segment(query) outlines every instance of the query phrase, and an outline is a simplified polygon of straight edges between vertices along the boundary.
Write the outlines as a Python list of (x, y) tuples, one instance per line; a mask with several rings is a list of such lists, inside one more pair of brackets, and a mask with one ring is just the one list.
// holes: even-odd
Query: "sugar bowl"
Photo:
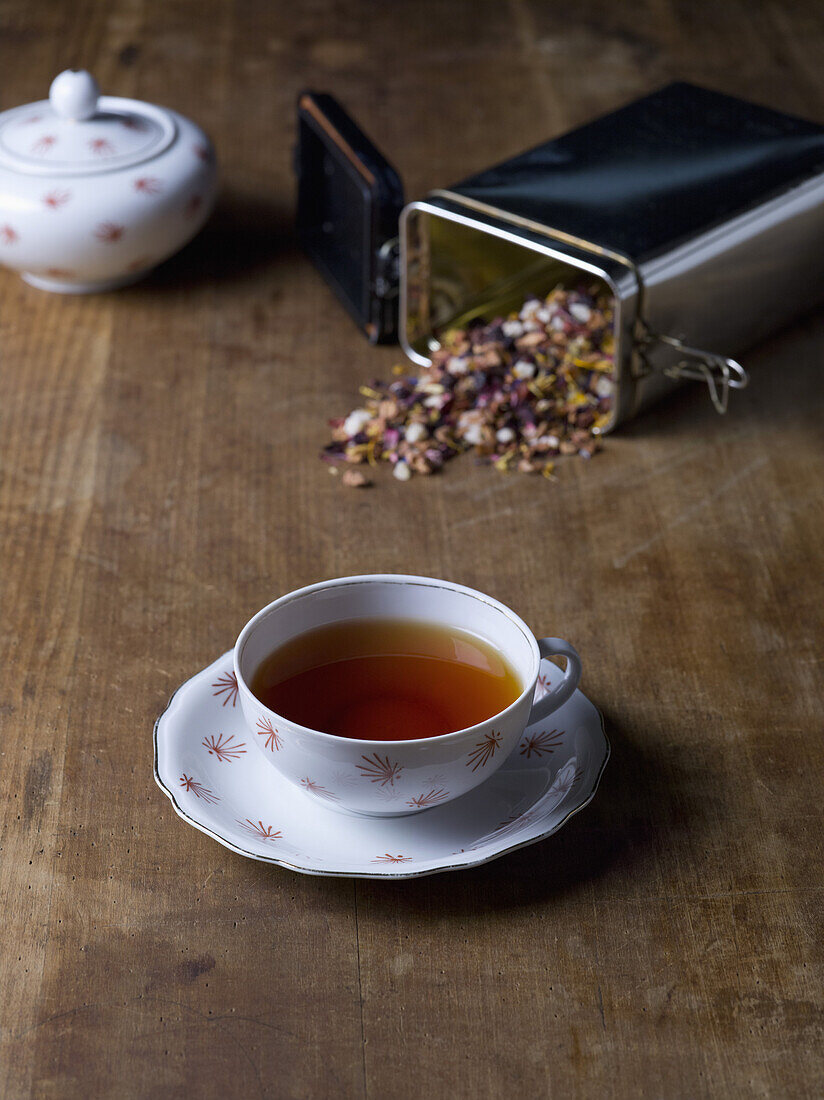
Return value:
[(197, 125), (177, 112), (133, 99), (100, 95), (96, 81), (88, 72), (66, 70), (52, 82), (49, 99), (8, 110), (0, 114), (0, 263), (19, 272), (26, 282), (41, 289), (64, 293), (86, 293), (114, 289), (139, 279), (189, 241), (201, 229), (214, 204), (217, 187), (216, 159), (209, 139)]

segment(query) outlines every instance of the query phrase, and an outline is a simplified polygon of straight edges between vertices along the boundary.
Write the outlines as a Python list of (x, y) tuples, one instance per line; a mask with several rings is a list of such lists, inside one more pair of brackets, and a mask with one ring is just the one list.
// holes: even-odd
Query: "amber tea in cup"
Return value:
[(452, 627), (410, 620), (378, 619), (346, 621), (325, 625), (291, 639), (261, 661), (250, 682), (251, 692), (270, 710), (299, 725), (341, 737), (380, 741), (397, 741), (429, 738), (471, 727), (485, 721), (509, 707), (524, 690), (519, 678), (504, 657), (483, 639)]
[[(524, 621), (493, 597), (450, 581), (413, 575), (370, 574), (324, 580), (282, 596), (257, 612), (240, 631), (233, 653), (233, 670), (250, 743), (278, 773), (328, 809), (382, 817), (422, 812), (434, 803), (424, 797), (434, 790), (440, 807), (485, 782), (513, 752), (528, 726), (544, 722), (575, 693), (581, 674), (581, 661), (573, 646), (558, 637), (536, 638)], [(542, 659), (557, 656), (567, 660), (563, 676), (536, 700), (535, 695)]]

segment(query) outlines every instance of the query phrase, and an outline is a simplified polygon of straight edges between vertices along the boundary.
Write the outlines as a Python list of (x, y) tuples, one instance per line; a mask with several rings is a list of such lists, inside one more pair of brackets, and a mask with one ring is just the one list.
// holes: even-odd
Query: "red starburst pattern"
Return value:
[(57, 137), (53, 135), (41, 135), (34, 143), (31, 148), (32, 155), (42, 156), (50, 152), (57, 142)]
[(270, 841), (276, 841), (282, 839), (282, 831), (275, 831), (272, 825), (264, 825), (262, 821), (255, 822), (250, 819), (236, 819), (238, 824), (245, 830), (259, 839)]
[(525, 813), (520, 813), (516, 812), (510, 815), (510, 817), (498, 824), (493, 833), (497, 833), (509, 829), (516, 824), (520, 826), (524, 826), (530, 823), (535, 818), (535, 813), (530, 810)]
[(126, 115), (119, 120), (121, 125), (128, 130), (141, 132), (145, 130), (147, 126), (143, 119), (133, 115)]
[(113, 143), (107, 138), (100, 137), (92, 139), (88, 142), (88, 147), (93, 154), (97, 156), (110, 156), (115, 154), (116, 149)]
[(50, 267), (45, 270), (44, 274), (51, 278), (61, 278), (70, 279), (76, 277), (76, 273), (73, 269), (69, 269), (57, 267)]
[(478, 742), (474, 750), (470, 753), (466, 762), (466, 766), (472, 765), (472, 772), (476, 771), (480, 767), (485, 766), (494, 755), (496, 750), (500, 747), (502, 734), (493, 732), (489, 734), (485, 735), (482, 741)]
[(548, 674), (539, 673), (536, 684), (535, 697), (536, 700), (544, 697), (550, 691), (550, 679)]
[(7, 245), (15, 244), (19, 239), (19, 233), (9, 225), (3, 225), (0, 229), (0, 243)]
[(205, 162), (210, 162), (212, 158), (212, 154), (211, 150), (207, 145), (201, 144), (196, 144), (193, 148), (196, 156), (201, 160)]
[(184, 208), (184, 215), (190, 218), (195, 216), (201, 208), (203, 204), (203, 197), (200, 195), (193, 195), (187, 201)]
[(540, 758), (544, 755), (552, 754), (553, 750), (563, 742), (563, 730), (560, 734), (555, 728), (550, 732), (542, 732), (525, 737), (520, 746), (520, 755), (525, 756), (528, 760), (534, 755)]
[(413, 857), (407, 856), (401, 854), (393, 855), (388, 852), (378, 856), (370, 862), (374, 863), (391, 864), (398, 864), (411, 861)]
[(31, 115), (21, 120), (20, 125), (31, 125), (41, 122), (44, 116), (37, 114), (34, 115)]
[(99, 224), (95, 230), (95, 237), (102, 242), (111, 244), (119, 242), (123, 236), (125, 231), (125, 227), (116, 223), (108, 221)]
[(574, 770), (567, 764), (558, 774), (552, 785), (551, 790), (559, 794), (565, 795), (583, 778), (583, 769)]
[(300, 780), (300, 784), (303, 789), (313, 794), (331, 801), (339, 801), (339, 797), (335, 794), (316, 782), (307, 777)]
[(237, 678), (233, 670), (220, 675), (216, 681), (210, 685), (214, 688), (213, 695), (217, 697), (224, 696), (221, 704), (225, 707), (230, 701), (233, 708), (236, 706), (238, 694), (238, 685)]
[(146, 196), (155, 196), (161, 193), (163, 189), (163, 181), (155, 177), (141, 177), (134, 180), (133, 185), (135, 191)]
[(268, 716), (262, 716), (257, 719), (258, 735), (265, 737), (264, 747), (274, 752), (281, 749), (283, 742), (282, 736), (274, 726)]
[(213, 792), (198, 781), (184, 773), (179, 780), (180, 784), (185, 790), (195, 794), (196, 797), (208, 803), (216, 803), (220, 801), (220, 797)]
[(384, 789), (387, 785), (394, 788), (394, 783), (403, 770), (403, 766), (390, 760), (388, 756), (382, 759), (376, 751), (370, 756), (362, 755), (363, 765), (356, 765), (364, 778), (368, 778), (371, 782), (380, 784)]
[(449, 797), (449, 792), (442, 788), (436, 789), (433, 788), (427, 792), (408, 800), (406, 804), (413, 807), (423, 808), (437, 804), (443, 801)]
[(245, 742), (235, 742), (233, 734), (226, 737), (222, 734), (202, 738), (202, 744), (208, 751), (210, 755), (214, 755), (219, 761), (229, 761), (237, 758), (246, 753)]
[(54, 190), (43, 196), (42, 202), (48, 209), (57, 210), (70, 201), (71, 193), (67, 191)]

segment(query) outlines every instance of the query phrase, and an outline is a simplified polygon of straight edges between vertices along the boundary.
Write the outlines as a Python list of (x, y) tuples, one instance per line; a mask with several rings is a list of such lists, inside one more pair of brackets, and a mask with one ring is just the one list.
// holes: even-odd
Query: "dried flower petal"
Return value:
[(366, 409), (361, 408), (354, 410), (347, 416), (342, 425), (344, 430), (348, 436), (356, 436), (369, 423), (372, 418), (371, 413)]
[(372, 481), (361, 471), (357, 469), (348, 469), (344, 471), (341, 480), (344, 486), (357, 488), (364, 487), (368, 487), (372, 485)]
[[(395, 478), (406, 481), (415, 473), (429, 476), (459, 452), (474, 448), (477, 458), (503, 471), (513, 469), (554, 478), (553, 458), (560, 453), (590, 458), (599, 448), (598, 437), (610, 421), (615, 394), (612, 297), (600, 286), (569, 289), (558, 286), (544, 300), (530, 295), (519, 309), (488, 324), (476, 318), (466, 329), (454, 329), (441, 335), (441, 345), (433, 354), (431, 363), (416, 376), (407, 375), (404, 365), (393, 368), (393, 382), (376, 381), (360, 389), (366, 402), (344, 418), (330, 420), (332, 440), (321, 456), (329, 463), (356, 466), (363, 463), (391, 462)], [(350, 487), (366, 483), (354, 480), (359, 471), (349, 468), (341, 480)]]

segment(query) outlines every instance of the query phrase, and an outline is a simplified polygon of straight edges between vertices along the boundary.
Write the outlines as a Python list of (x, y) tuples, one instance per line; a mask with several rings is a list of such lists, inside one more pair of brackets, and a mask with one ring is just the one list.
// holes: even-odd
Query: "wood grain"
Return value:
[[(294, 98), (304, 85), (335, 91), (402, 170), (410, 195), (424, 194), (677, 77), (824, 120), (824, 13), (815, 2), (710, 4), (433, 0), (408, 5), (135, 0), (27, 3), (0, 3), (0, 107), (42, 97), (56, 71), (70, 64), (93, 68), (107, 91), (167, 103), (199, 120), (214, 136), (223, 168), (223, 200), (201, 238), (143, 284), (117, 294), (75, 299), (46, 295), (0, 273), (0, 537), (2, 541), (0, 836), (0, 1097), (33, 1097), (610, 1097), (819, 1096), (824, 1093), (821, 822), (822, 574), (822, 314), (810, 316), (745, 357), (754, 379), (721, 420), (699, 389), (686, 389), (614, 437), (596, 461), (564, 464), (555, 485), (456, 464), (444, 477), (346, 494), (316, 459), (327, 417), (350, 409), (362, 380), (388, 372), (399, 352), (367, 347), (293, 243), (291, 156)], [(597, 800), (553, 839), (472, 872), (387, 884), (301, 877), (236, 857), (178, 820), (151, 778), (151, 724), (175, 687), (229, 646), (246, 617), (276, 594), (323, 577), (381, 569), (442, 575), (486, 590), (517, 608), (538, 632), (569, 636), (585, 658), (585, 691), (605, 712), (614, 753)]]

